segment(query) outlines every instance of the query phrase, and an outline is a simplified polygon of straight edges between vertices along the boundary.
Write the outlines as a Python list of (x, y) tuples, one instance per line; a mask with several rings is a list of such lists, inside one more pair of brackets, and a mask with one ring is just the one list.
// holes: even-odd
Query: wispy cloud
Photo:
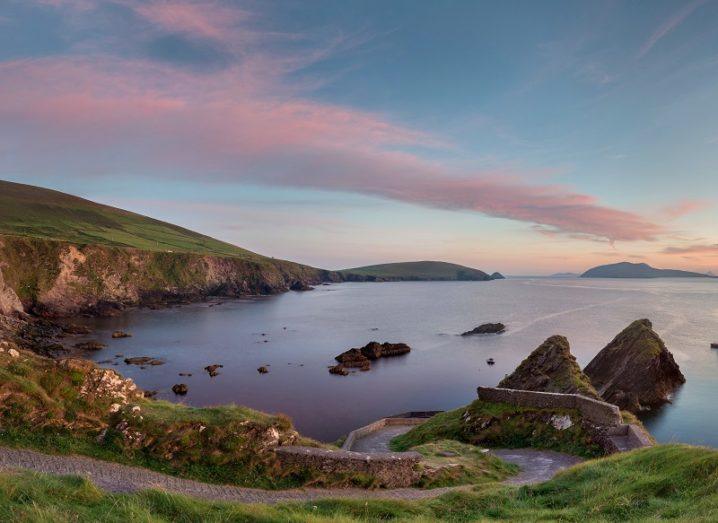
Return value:
[(668, 35), (684, 22), (694, 11), (707, 2), (707, 0), (696, 0), (686, 4), (679, 10), (673, 14), (658, 27), (641, 46), (636, 57), (641, 59), (650, 52), (655, 45), (662, 39)]
[(697, 255), (718, 256), (718, 244), (697, 244), (693, 245), (681, 247), (670, 246), (663, 249), (662, 253), (672, 255)]
[[(421, 150), (447, 148), (442, 137), (396, 122), (384, 115), (315, 100), (295, 80), (295, 73), (325, 57), (340, 45), (335, 41), (298, 52), (265, 50), (266, 35), (235, 41), (237, 32), (257, 30), (246, 27), (251, 16), (242, 11), (227, 13), (228, 4), (180, 1), (143, 2), (116, 0), (130, 6), (159, 29), (230, 43), (242, 57), (218, 70), (198, 71), (150, 57), (123, 58), (108, 50), (90, 55), (0, 62), (0, 138), (14, 151), (0, 159), (0, 171), (82, 176), (127, 173), (241, 183), (253, 183), (358, 193), (435, 208), (470, 211), (542, 226), (546, 234), (567, 234), (575, 238), (614, 241), (651, 241), (665, 232), (663, 227), (638, 214), (614, 208), (570, 187), (526, 182), (527, 174), (508, 169), (479, 170), (439, 163)], [(68, 1), (49, 0), (62, 7)]]

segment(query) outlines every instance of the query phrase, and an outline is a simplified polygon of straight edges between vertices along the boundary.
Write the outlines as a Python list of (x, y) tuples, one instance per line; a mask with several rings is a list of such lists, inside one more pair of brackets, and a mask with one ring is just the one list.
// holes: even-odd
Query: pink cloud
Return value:
[(681, 9), (676, 12), (660, 25), (649, 37), (642, 45), (636, 58), (640, 59), (650, 52), (651, 50), (658, 42), (669, 34), (685, 21), (696, 9), (705, 4), (707, 0), (698, 0), (685, 4)]
[(0, 64), (0, 132), (13, 152), (0, 165), (6, 171), (58, 172), (77, 176), (98, 173), (147, 173), (243, 183), (256, 183), (359, 193), (437, 208), (470, 211), (544, 226), (548, 230), (586, 238), (629, 241), (652, 240), (665, 231), (660, 226), (638, 215), (603, 205), (594, 198), (559, 185), (528, 184), (512, 171), (460, 171), (413, 153), (418, 148), (444, 148), (441, 138), (393, 122), (379, 114), (309, 100), (283, 88), (276, 75), (284, 66), (264, 57), (256, 57), (249, 68), (245, 63), (212, 75), (198, 75), (155, 64), (105, 58), (20, 61)]
[(710, 202), (703, 200), (684, 200), (663, 208), (663, 213), (671, 219), (676, 219), (695, 212), (703, 211), (711, 206)]

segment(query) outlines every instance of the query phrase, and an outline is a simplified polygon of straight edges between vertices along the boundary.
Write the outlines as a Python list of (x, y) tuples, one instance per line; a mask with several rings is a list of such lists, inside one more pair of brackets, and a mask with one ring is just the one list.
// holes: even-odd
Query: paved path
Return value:
[(446, 488), (426, 490), (412, 488), (377, 490), (353, 489), (293, 489), (276, 491), (210, 484), (173, 477), (142, 468), (101, 461), (86, 457), (73, 455), (69, 456), (49, 455), (33, 451), (0, 447), (0, 470), (25, 469), (57, 475), (78, 475), (86, 477), (99, 487), (110, 492), (131, 492), (146, 489), (155, 488), (205, 499), (249, 503), (265, 503), (270, 504), (288, 501), (304, 501), (331, 498), (420, 500), (437, 497), (456, 488)]
[[(0, 447), (0, 470), (26, 469), (56, 475), (77, 475), (86, 477), (100, 488), (112, 492), (122, 493), (154, 488), (209, 500), (270, 504), (291, 501), (306, 501), (330, 498), (357, 499), (382, 499), (415, 500), (434, 498), (451, 491), (471, 488), (471, 486), (443, 488), (427, 490), (412, 488), (375, 490), (353, 489), (322, 489), (316, 488), (279, 490), (275, 491), (204, 483), (158, 473), (144, 468), (128, 466), (75, 455), (49, 455), (30, 450)], [(584, 460), (576, 457), (555, 452), (527, 449), (509, 450), (504, 448), (490, 451), (496, 456), (520, 466), (522, 470), (518, 475), (508, 479), (506, 483), (517, 485), (546, 481), (559, 471)]]
[(388, 425), (364, 437), (357, 439), (351, 447), (351, 451), (362, 452), (392, 452), (389, 448), (389, 443), (393, 438), (403, 434), (415, 427), (415, 425)]
[(536, 484), (551, 479), (560, 471), (584, 461), (584, 459), (576, 456), (547, 450), (525, 449), (492, 449), (491, 454), (511, 463), (518, 465), (521, 470), (518, 474), (507, 479), (505, 483), (515, 485)]

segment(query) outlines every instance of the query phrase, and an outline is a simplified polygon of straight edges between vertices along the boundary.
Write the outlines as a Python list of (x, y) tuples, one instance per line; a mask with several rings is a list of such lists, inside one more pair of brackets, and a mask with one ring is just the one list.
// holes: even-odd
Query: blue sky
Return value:
[(55, 188), (178, 223), (263, 253), (331, 268), (409, 259), (441, 259), (509, 273), (549, 273), (626, 259), (700, 270), (718, 270), (718, 238), (715, 231), (718, 184), (718, 1), (484, 2), (246, 2), (202, 0), (9, 0), (0, 4), (0, 162), (0, 178)]

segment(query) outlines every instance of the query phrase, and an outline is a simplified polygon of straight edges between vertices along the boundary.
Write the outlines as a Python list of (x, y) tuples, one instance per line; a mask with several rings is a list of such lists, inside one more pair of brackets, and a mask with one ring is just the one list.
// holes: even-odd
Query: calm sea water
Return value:
[[(311, 292), (291, 292), (275, 297), (230, 301), (214, 306), (202, 304), (158, 311), (134, 310), (114, 318), (86, 320), (96, 331), (92, 338), (108, 343), (108, 348), (90, 356), (97, 361), (116, 360), (120, 365), (103, 364), (135, 379), (141, 388), (160, 391), (157, 397), (199, 406), (235, 403), (265, 411), (288, 413), (302, 433), (328, 442), (379, 417), (411, 410), (444, 410), (464, 405), (476, 398), (477, 385), (495, 385), (549, 335), (562, 334), (569, 338), (572, 350), (582, 367), (630, 321), (647, 316), (667, 343), (688, 380), (669, 405), (645, 418), (646, 424), (660, 442), (676, 441), (718, 446), (718, 412), (714, 406), (718, 393), (718, 350), (710, 350), (710, 341), (718, 341), (718, 280), (554, 280), (537, 278), (482, 282), (347, 283), (320, 287)], [(373, 363), (373, 370), (344, 377), (329, 375), (327, 368), (338, 353), (373, 340), (409, 343), (414, 350), (406, 356)], [(461, 338), (459, 333), (491, 320), (507, 323), (508, 333), (498, 336)], [(168, 364), (144, 369), (126, 365), (113, 355), (162, 357)], [(202, 369), (213, 362), (225, 365), (220, 375), (212, 379)], [(181, 381), (189, 386), (189, 393), (180, 399), (171, 392), (172, 385)], [(134, 337), (112, 341), (109, 336), (116, 328), (130, 331)], [(256, 368), (268, 364), (270, 374), (259, 375)], [(493, 368), (485, 364), (489, 356), (497, 361)], [(179, 377), (179, 372), (192, 372), (192, 377)]]

